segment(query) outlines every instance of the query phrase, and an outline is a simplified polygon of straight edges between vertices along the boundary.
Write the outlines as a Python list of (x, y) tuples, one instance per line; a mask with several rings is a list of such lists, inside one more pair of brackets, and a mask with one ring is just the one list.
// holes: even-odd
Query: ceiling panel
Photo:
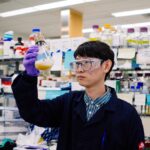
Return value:
[[(112, 16), (111, 17), (111, 13), (121, 11), (133, 10), (137, 9), (150, 8), (150, 0), (125, 0), (127, 1), (119, 0), (101, 0), (92, 3), (88, 3), (80, 5), (71, 6), (70, 8), (77, 10), (83, 13), (83, 22), (84, 28), (89, 28), (94, 24), (98, 24), (101, 26), (106, 23), (109, 23), (113, 25), (118, 24), (126, 24), (131, 23), (146, 22), (150, 21), (150, 17), (148, 15), (147, 17), (142, 15), (129, 17), (116, 18)], [(0, 16), (0, 35), (9, 30), (13, 30), (15, 33), (15, 35), (21, 35), (21, 34), (26, 37), (30, 34), (33, 27), (40, 27), (47, 38), (48, 37), (56, 37), (60, 36), (61, 21), (60, 20), (60, 13), (61, 9), (53, 9), (55, 10), (50, 10), (38, 12), (6, 18), (1, 18)], [(23, 8), (46, 3), (60, 1), (58, 0), (4, 0), (0, 0), (0, 12), (10, 11), (11, 10)]]
[(1, 0), (0, 1), (0, 12), (10, 11), (15, 9), (19, 9), (27, 7), (31, 7), (32, 6), (44, 4), (58, 1), (60, 0), (3, 0), (1, 3)]

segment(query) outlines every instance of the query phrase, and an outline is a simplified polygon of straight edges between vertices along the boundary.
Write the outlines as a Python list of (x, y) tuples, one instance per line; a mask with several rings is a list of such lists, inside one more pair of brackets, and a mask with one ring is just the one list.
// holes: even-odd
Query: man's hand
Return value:
[(39, 71), (35, 68), (35, 63), (37, 55), (38, 55), (38, 50), (39, 52), (38, 46), (31, 46), (28, 50), (24, 58), (23, 63), (24, 66), (27, 73), (27, 75), (34, 76), (38, 76), (39, 75)]

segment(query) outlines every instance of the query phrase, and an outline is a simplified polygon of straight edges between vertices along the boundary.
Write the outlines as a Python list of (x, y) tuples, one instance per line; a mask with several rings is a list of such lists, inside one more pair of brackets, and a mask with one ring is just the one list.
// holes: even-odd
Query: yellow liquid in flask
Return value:
[(49, 61), (51, 60), (38, 60), (40, 61), (36, 61), (35, 64), (36, 69), (41, 70), (46, 70), (51, 69), (52, 65), (53, 64)]

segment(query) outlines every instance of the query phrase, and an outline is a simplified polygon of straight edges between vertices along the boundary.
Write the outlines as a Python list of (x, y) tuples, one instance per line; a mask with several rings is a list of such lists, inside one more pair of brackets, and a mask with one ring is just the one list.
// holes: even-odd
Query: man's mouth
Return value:
[(86, 78), (84, 77), (86, 76), (82, 76), (81, 75), (77, 76), (77, 79), (81, 80)]

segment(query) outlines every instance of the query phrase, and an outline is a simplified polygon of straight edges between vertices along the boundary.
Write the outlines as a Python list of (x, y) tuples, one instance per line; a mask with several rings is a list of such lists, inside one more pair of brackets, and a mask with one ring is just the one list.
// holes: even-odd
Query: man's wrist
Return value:
[(21, 74), (22, 78), (25, 79), (25, 80), (33, 83), (33, 82), (37, 83), (37, 74), (36, 76), (32, 76), (27, 73), (27, 71), (23, 71)]

